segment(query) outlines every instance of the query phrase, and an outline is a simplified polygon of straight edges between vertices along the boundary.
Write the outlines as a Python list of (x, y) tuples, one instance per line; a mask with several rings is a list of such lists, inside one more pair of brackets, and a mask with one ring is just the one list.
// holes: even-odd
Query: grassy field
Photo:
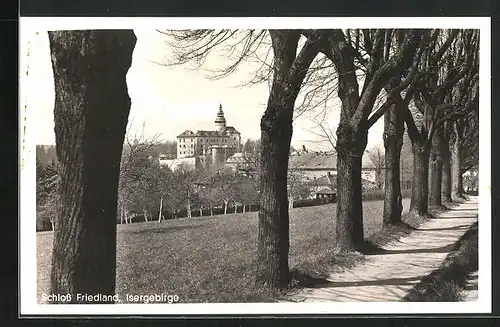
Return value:
[[(179, 296), (179, 302), (228, 302), (269, 301), (276, 298), (276, 294), (270, 294), (254, 286), (254, 260), (256, 256), (257, 228), (257, 212), (209, 217), (171, 220), (160, 223), (154, 222), (117, 225), (117, 280), (116, 291), (122, 299), (128, 294), (146, 295), (164, 293)], [(336, 203), (320, 206), (291, 209), (290, 218), (290, 267), (294, 270), (318, 270), (319, 265), (326, 272), (342, 266), (342, 258), (334, 258), (331, 253), (334, 243)], [(37, 236), (37, 258), (38, 298), (49, 290), (50, 263), (52, 243), (52, 232), (39, 232)], [(364, 216), (365, 238), (381, 231), (382, 221), (383, 201), (364, 202)], [(407, 212), (409, 205), (409, 199), (403, 199), (403, 206)]]

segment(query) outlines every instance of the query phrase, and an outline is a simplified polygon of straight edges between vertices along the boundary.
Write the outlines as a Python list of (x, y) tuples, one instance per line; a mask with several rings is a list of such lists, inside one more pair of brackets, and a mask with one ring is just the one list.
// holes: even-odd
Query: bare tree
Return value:
[(191, 218), (192, 200), (196, 190), (196, 184), (200, 178), (203, 172), (191, 169), (182, 163), (180, 166), (175, 169), (174, 174), (175, 182), (177, 186), (177, 194), (181, 200), (185, 205), (187, 212), (188, 218)]
[(383, 176), (386, 166), (384, 149), (379, 145), (371, 147), (373, 148), (366, 150), (366, 154), (367, 154), (372, 166), (375, 170), (375, 178), (378, 190), (379, 189), (380, 191), (383, 187)]
[(49, 221), (54, 232), (55, 229), (56, 218), (60, 203), (60, 193), (59, 188), (61, 179), (60, 176), (60, 170), (58, 162), (50, 161), (42, 171), (39, 171), (39, 164), (37, 160), (37, 184), (36, 182), (37, 194), (36, 208), (37, 214), (37, 222), (39, 216), (42, 223)]
[[(418, 90), (414, 95), (412, 100), (416, 108), (413, 112), (407, 109), (403, 111), (414, 154), (414, 171), (412, 187), (412, 195), (410, 210), (419, 215), (426, 215), (428, 211), (429, 199), (429, 186), (428, 181), (430, 152), (434, 135), (445, 122), (453, 119), (467, 111), (461, 104), (463, 93), (457, 98), (450, 98), (452, 102), (447, 102), (447, 95), (454, 86), (468, 74), (474, 74), (477, 58), (477, 45), (478, 39), (473, 30), (462, 31), (454, 30), (447, 31), (437, 30), (433, 34), (429, 47), (419, 67), (419, 78), (416, 84)], [(434, 204), (439, 204), (441, 193), (439, 186), (441, 185), (441, 174), (432, 179), (436, 182), (431, 186), (432, 193), (435, 200)], [(442, 168), (436, 165), (436, 171), (439, 175)]]
[(296, 165), (292, 163), (289, 168), (288, 173), (287, 179), (288, 185), (288, 191), (289, 209), (293, 208), (294, 201), (302, 199), (303, 197), (311, 194), (310, 188), (306, 185), (305, 181), (305, 174), (301, 171), (296, 169)]
[(159, 143), (157, 134), (151, 138), (147, 138), (144, 133), (145, 124), (142, 124), (142, 128), (132, 133), (133, 124), (130, 122), (125, 138), (124, 148), (122, 152), (122, 156), (120, 166), (119, 187), (118, 192), (118, 199), (120, 215), (120, 223), (129, 222), (129, 214), (132, 206), (140, 207), (146, 220), (149, 212), (149, 202), (140, 194), (148, 191), (145, 181), (152, 162), (151, 158), (155, 149)]
[[(391, 105), (397, 101), (401, 91), (405, 90), (411, 83), (422, 51), (422, 32), (414, 30), (356, 30), (352, 33), (345, 33), (341, 30), (330, 30), (325, 32), (317, 31), (304, 31), (306, 35), (316, 35), (320, 34), (323, 41), (321, 52), (333, 63), (338, 79), (338, 95), (341, 101), (340, 122), (336, 132), (337, 168), (339, 172), (337, 176), (337, 188), (338, 198), (336, 232), (337, 250), (343, 252), (359, 249), (364, 243), (363, 221), (361, 195), (361, 159), (366, 147), (368, 130), (385, 112)], [(401, 76), (403, 81), (380, 107), (372, 113), (376, 99), (385, 85), (393, 76)], [(365, 71), (363, 87), (360, 94), (358, 78), (356, 74), (359, 67), (363, 67)], [(394, 35), (400, 35), (402, 40), (396, 49), (392, 51), (391, 46), (395, 40)], [(356, 39), (353, 43), (351, 35)]]
[(132, 61), (132, 53), (137, 39), (132, 30), (111, 31), (85, 30), (81, 31), (59, 31), (49, 32), (49, 39), (55, 88), (55, 132), (57, 156), (61, 166), (60, 200), (61, 204), (58, 211), (54, 236), (51, 278), (51, 294), (71, 294), (71, 303), (90, 303), (86, 298), (77, 297), (78, 294), (99, 294), (109, 296), (101, 302), (112, 302), (111, 296), (115, 294), (116, 264), (116, 226), (118, 185), (120, 160), (131, 101), (127, 93), (126, 75)]

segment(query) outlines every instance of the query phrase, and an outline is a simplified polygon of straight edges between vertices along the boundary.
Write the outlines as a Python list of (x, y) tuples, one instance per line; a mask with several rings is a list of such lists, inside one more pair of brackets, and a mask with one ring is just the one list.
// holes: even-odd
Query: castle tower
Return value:
[(224, 152), (224, 148), (221, 146), (216, 146), (211, 146), (212, 164), (212, 169), (215, 171), (219, 170), (224, 165), (225, 157)]
[(224, 131), (226, 127), (226, 120), (222, 109), (222, 105), (220, 104), (219, 108), (215, 122), (216, 127), (219, 131), (220, 132), (224, 132)]

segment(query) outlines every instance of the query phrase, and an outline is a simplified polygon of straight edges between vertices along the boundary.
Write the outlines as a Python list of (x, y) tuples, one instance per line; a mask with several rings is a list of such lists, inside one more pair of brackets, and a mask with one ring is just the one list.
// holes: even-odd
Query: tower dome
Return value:
[(215, 122), (216, 126), (220, 132), (223, 132), (225, 130), (226, 126), (226, 120), (224, 116), (224, 113), (222, 109), (222, 105), (220, 104), (219, 108)]

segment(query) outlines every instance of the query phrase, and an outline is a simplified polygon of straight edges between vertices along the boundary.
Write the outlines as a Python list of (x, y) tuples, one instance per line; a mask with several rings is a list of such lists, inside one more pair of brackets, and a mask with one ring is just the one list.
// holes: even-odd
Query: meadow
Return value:
[[(254, 285), (254, 262), (256, 255), (258, 228), (257, 212), (251, 212), (196, 218), (183, 218), (161, 222), (149, 222), (117, 225), (117, 275), (116, 290), (122, 302), (127, 294), (139, 295), (162, 294), (178, 295), (180, 302), (186, 303), (223, 302), (269, 302), (277, 299), (278, 294), (272, 294)], [(290, 243), (289, 264), (292, 271), (326, 273), (339, 269), (344, 269), (354, 262), (351, 258), (341, 258), (332, 254), (334, 246), (336, 203), (311, 207), (295, 208), (290, 211)], [(50, 270), (53, 232), (38, 232), (37, 237), (37, 293), (38, 299), (50, 290)], [(382, 230), (383, 201), (365, 201), (363, 205), (365, 238), (370, 238)], [(410, 199), (403, 199), (404, 212), (408, 210)]]

